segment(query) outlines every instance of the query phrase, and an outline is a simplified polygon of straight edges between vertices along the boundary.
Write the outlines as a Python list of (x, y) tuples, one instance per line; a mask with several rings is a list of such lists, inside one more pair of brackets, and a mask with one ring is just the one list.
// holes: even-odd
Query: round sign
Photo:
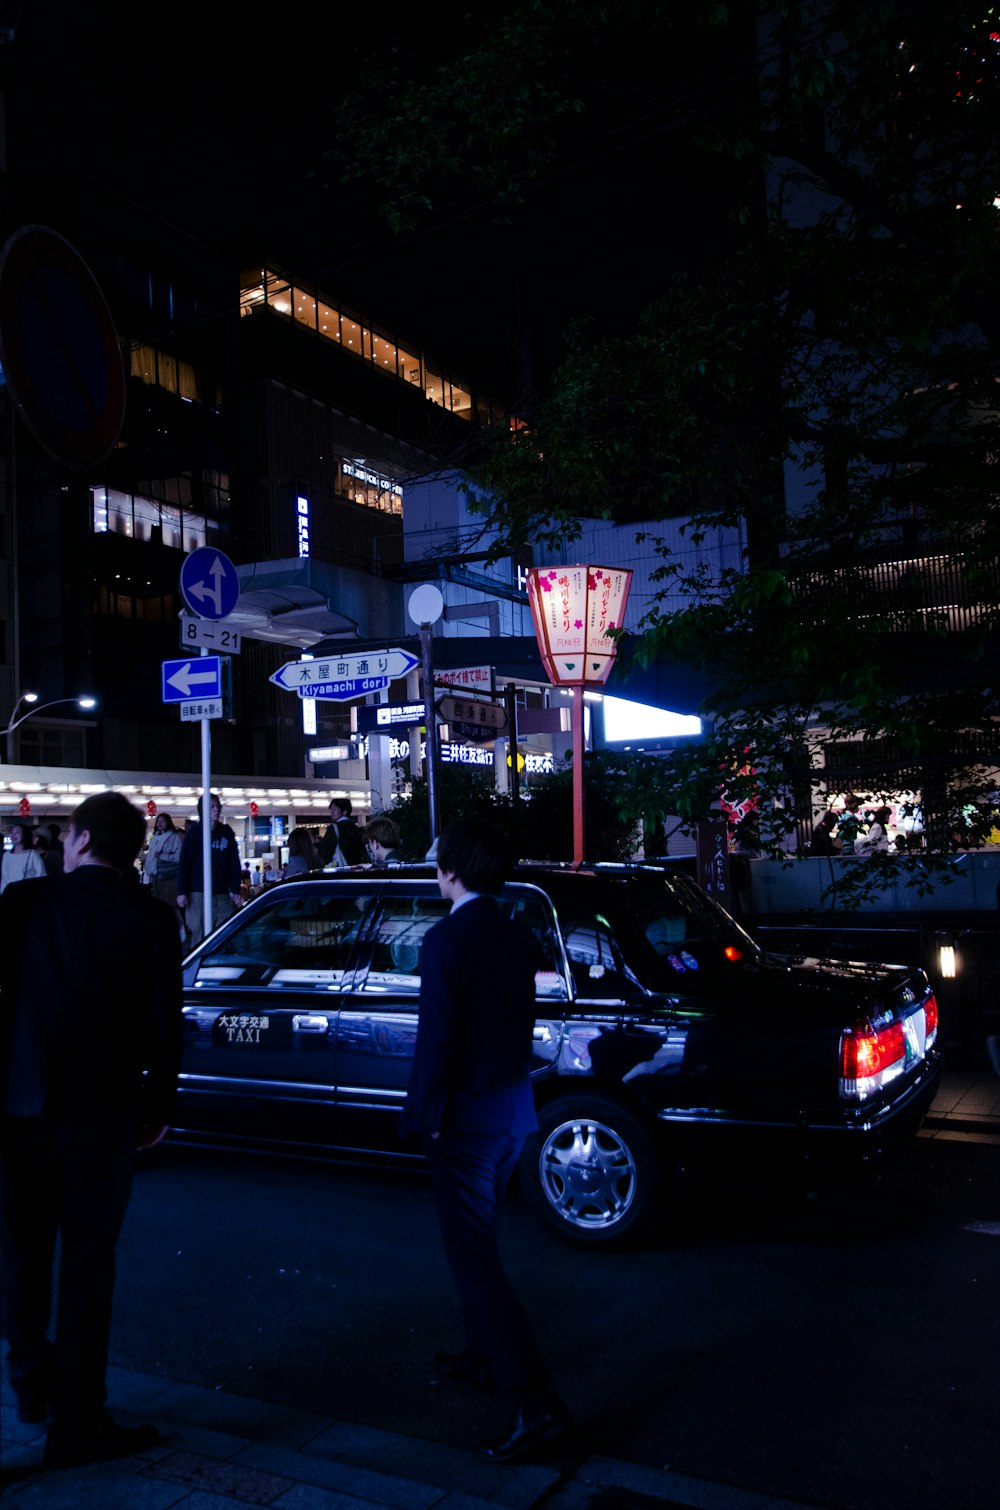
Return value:
[(406, 607), (413, 622), (419, 625), (435, 623), (440, 617), (444, 606), (443, 596), (438, 588), (432, 584), (422, 584), (411, 593)]
[(192, 614), (199, 618), (215, 620), (227, 618), (235, 608), (240, 594), (240, 587), (236, 567), (227, 555), (213, 547), (200, 547), (191, 552), (183, 562), (180, 575), (180, 590), (185, 603)]
[(18, 413), (39, 444), (60, 463), (78, 470), (98, 466), (117, 441), (124, 418), (125, 378), (118, 336), (104, 296), (86, 263), (69, 242), (48, 227), (28, 224), (11, 235), (0, 252), (0, 358)]

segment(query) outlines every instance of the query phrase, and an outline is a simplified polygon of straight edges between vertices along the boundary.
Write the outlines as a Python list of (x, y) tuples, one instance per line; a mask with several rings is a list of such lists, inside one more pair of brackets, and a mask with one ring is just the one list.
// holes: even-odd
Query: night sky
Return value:
[(460, 40), (467, 4), (436, 4), (430, 14), (380, 5), (299, 14), (277, 10), (261, 21), (228, 9), (115, 7), (116, 14), (62, 0), (24, 0), (15, 41), (0, 48), (0, 73), (8, 103), (8, 158), (11, 170), (76, 166), (243, 263), (263, 252), (289, 268), (313, 271), (313, 281), (387, 326), (506, 388), (514, 381), (516, 349), (530, 349), (537, 387), (562, 353), (561, 332), (572, 316), (589, 315), (611, 330), (656, 292), (669, 262), (706, 253), (723, 231), (721, 199), (654, 110), (650, 124), (612, 131), (638, 98), (659, 107), (660, 81), (714, 61), (669, 55), (613, 60), (628, 91), (591, 91), (584, 132), (569, 142), (555, 174), (508, 218), (488, 208), (460, 221), (444, 210), (416, 233), (395, 239), (379, 220), (366, 186), (322, 188), (322, 148), (329, 139), (332, 106), (341, 90), (364, 77), (362, 57), (395, 51), (436, 59)]

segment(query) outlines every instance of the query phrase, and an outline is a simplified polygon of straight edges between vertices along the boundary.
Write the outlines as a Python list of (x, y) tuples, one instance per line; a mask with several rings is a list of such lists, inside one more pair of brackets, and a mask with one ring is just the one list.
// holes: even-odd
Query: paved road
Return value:
[[(1000, 1145), (993, 1139), (937, 1137), (917, 1141), (904, 1171), (871, 1194), (805, 1203), (733, 1192), (676, 1204), (673, 1233), (632, 1254), (581, 1254), (540, 1230), (515, 1196), (506, 1215), (509, 1263), (582, 1430), (583, 1450), (806, 1502), (865, 1510), (896, 1502), (914, 1510), (977, 1510), (996, 1501), (996, 1359), (1000, 1354)], [(495, 1424), (497, 1404), (434, 1380), (427, 1360), (436, 1347), (458, 1344), (457, 1315), (439, 1251), (427, 1183), (420, 1175), (167, 1148), (142, 1171), (123, 1239), (113, 1358), (118, 1365), (453, 1445), (466, 1445)]]

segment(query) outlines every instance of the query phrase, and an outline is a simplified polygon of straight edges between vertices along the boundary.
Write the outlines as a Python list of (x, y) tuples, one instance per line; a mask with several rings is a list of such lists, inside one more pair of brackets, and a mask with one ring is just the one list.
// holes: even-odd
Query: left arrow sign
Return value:
[(181, 701), (196, 697), (218, 697), (221, 692), (221, 659), (216, 656), (207, 656), (199, 659), (175, 660), (162, 663), (163, 701)]
[(192, 696), (192, 689), (198, 688), (203, 689), (209, 685), (215, 685), (218, 679), (214, 671), (202, 672), (195, 671), (190, 663), (186, 663), (182, 668), (167, 679), (168, 685), (178, 688), (185, 698)]

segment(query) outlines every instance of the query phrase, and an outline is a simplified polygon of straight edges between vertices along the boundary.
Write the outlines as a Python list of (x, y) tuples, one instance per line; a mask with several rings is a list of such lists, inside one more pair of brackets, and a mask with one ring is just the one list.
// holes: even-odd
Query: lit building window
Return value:
[(206, 544), (206, 521), (205, 517), (164, 501), (105, 487), (92, 487), (91, 491), (93, 532), (98, 533), (115, 533), (141, 541), (161, 543), (187, 552)]
[(348, 312), (301, 288), (294, 287), (270, 269), (261, 269), (259, 282), (244, 288), (240, 296), (240, 315), (251, 315), (264, 304), (275, 312), (291, 318), (368, 362), (385, 374), (422, 389), (429, 400), (467, 420), (487, 424), (502, 416), (501, 407), (486, 395), (474, 394), (471, 385), (448, 376), (425, 361), (421, 354), (403, 346), (390, 334), (375, 330)]

